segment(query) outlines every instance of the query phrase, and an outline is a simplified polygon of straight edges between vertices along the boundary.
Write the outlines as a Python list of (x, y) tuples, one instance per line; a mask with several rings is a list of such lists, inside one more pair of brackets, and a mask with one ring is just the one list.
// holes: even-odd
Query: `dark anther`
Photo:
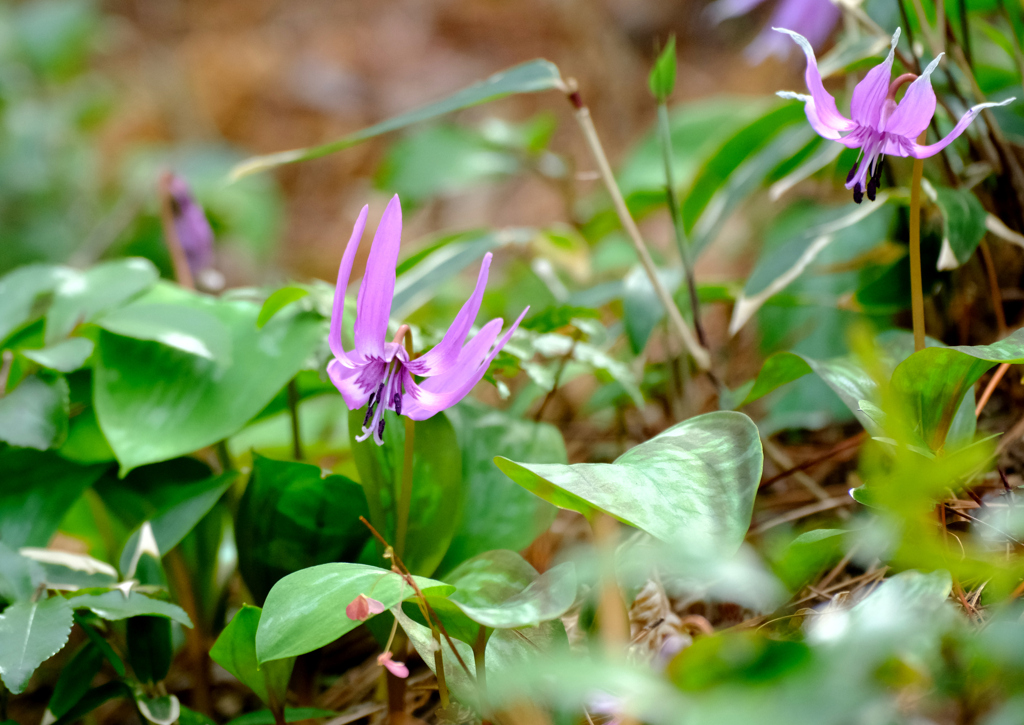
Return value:
[(401, 415), (402, 405), (402, 397), (400, 392), (396, 392), (394, 396), (393, 403), (393, 408), (397, 415)]
[(858, 182), (853, 189), (853, 198), (856, 203), (860, 204), (863, 200), (863, 191), (860, 184)]
[(379, 439), (382, 439), (385, 427), (385, 421), (383, 416), (379, 422), (377, 434)]
[(371, 393), (367, 402), (368, 407), (371, 408), (373, 407), (376, 395), (375, 393)]
[(374, 406), (372, 403), (372, 395), (371, 397), (371, 401), (367, 408), (366, 415), (362, 425), (365, 429), (369, 424), (374, 412)]
[(876, 187), (880, 188), (881, 182), (882, 166), (882, 162), (880, 158), (876, 165), (872, 178), (874, 179)]
[(870, 201), (875, 201), (876, 197), (876, 191), (877, 183), (874, 177), (868, 180), (867, 189), (867, 196)]
[(849, 172), (846, 179), (846, 183), (849, 183), (854, 177), (858, 169), (860, 161), (855, 161), (854, 165)]

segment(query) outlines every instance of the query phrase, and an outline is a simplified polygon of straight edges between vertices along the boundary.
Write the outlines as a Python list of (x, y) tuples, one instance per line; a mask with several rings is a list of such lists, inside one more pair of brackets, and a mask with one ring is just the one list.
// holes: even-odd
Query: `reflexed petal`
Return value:
[(357, 298), (357, 314), (354, 330), (355, 349), (364, 357), (382, 357), (396, 280), (396, 267), (401, 238), (402, 218), (399, 198), (396, 194), (389, 203), (382, 217), (374, 237), (365, 272)]
[(822, 122), (819, 117), (815, 107), (813, 98), (807, 95), (784, 91), (780, 91), (775, 94), (782, 98), (797, 100), (801, 101), (805, 103), (805, 113), (810, 124), (815, 131), (824, 138), (832, 140), (839, 140), (841, 136), (839, 132), (831, 128)]
[(328, 341), (332, 352), (344, 364), (348, 362), (347, 354), (343, 348), (341, 335), (345, 302), (345, 296), (353, 264), (365, 226), (368, 210), (368, 205), (363, 207), (355, 223), (352, 234), (344, 252), (339, 269), (332, 311), (331, 322)]
[(772, 29), (790, 35), (804, 51), (807, 61), (805, 76), (806, 83), (814, 102), (815, 112), (822, 125), (834, 131), (850, 131), (857, 127), (855, 123), (841, 115), (837, 109), (835, 99), (824, 88), (813, 50), (809, 42), (802, 35), (783, 28)]
[(979, 104), (971, 108), (960, 120), (948, 135), (936, 143), (929, 145), (921, 145), (909, 139), (900, 143), (906, 146), (907, 151), (905, 155), (921, 159), (930, 157), (938, 153), (964, 132), (980, 111), (986, 108), (1007, 105), (1016, 99), (1012, 98), (996, 103), (992, 102)]
[(386, 366), (383, 361), (371, 361), (356, 367), (347, 367), (338, 360), (331, 360), (327, 366), (327, 372), (332, 382), (341, 394), (349, 410), (357, 410), (365, 405), (371, 393), (375, 391), (382, 381)]
[[(492, 335), (494, 319), (488, 323), (464, 349), (455, 367), (451, 368), (447, 374), (428, 379), (423, 386), (417, 386), (408, 373), (405, 383), (406, 395), (403, 401), (409, 401), (408, 412), (402, 410), (412, 420), (422, 420), (454, 405), (464, 398), (485, 375), (490, 364), (508, 341), (528, 311), (528, 306), (489, 353), (480, 360), (481, 349), (487, 350), (482, 341), (478, 344), (478, 338), (485, 334)], [(469, 363), (479, 360), (475, 366)], [(468, 364), (462, 365), (464, 359)]]
[(407, 369), (416, 376), (430, 376), (440, 374), (453, 365), (458, 358), (464, 341), (478, 314), (487, 282), (492, 256), (489, 252), (483, 258), (475, 289), (459, 312), (440, 343), (420, 357), (408, 364)]
[(914, 140), (928, 127), (936, 107), (936, 96), (931, 85), (930, 77), (940, 61), (942, 54), (940, 53), (917, 79), (911, 83), (897, 107), (888, 120), (885, 127), (887, 133), (907, 137)]
[(900, 30), (898, 27), (892, 38), (890, 51), (884, 62), (869, 71), (865, 77), (856, 86), (852, 94), (851, 107), (851, 117), (858, 123), (879, 130), (881, 111), (884, 102), (887, 96), (890, 83), (895, 48), (900, 36)]
[(409, 671), (407, 667), (404, 663), (395, 661), (391, 658), (393, 657), (391, 652), (386, 652), (378, 657), (378, 663), (387, 669), (393, 676), (406, 679), (409, 675)]

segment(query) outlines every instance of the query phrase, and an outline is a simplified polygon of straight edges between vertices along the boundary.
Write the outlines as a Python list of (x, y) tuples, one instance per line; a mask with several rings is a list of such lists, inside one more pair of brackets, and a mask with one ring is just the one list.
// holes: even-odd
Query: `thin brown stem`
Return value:
[(445, 676), (440, 634), (436, 629), (432, 629), (432, 633), (436, 646), (434, 653), (435, 675), (437, 680), (441, 707), (448, 708), (450, 704), (450, 700)]
[(985, 239), (982, 239), (979, 246), (986, 270), (992, 299), (993, 309), (996, 317), (998, 333), (1000, 338), (1004, 337), (1007, 332), (1007, 326), (1003, 304), (997, 273), (990, 249)]
[(1010, 367), (1010, 363), (1002, 363), (996, 370), (983, 392), (977, 403), (975, 414), (977, 418), (981, 413), (991, 397), (995, 389)]
[(600, 551), (600, 555), (608, 561), (602, 574), (598, 605), (597, 616), (601, 638), (610, 655), (618, 654), (629, 642), (630, 638), (628, 613), (618, 587), (612, 562), (613, 548), (616, 543), (618, 525), (612, 517), (602, 512), (596, 512), (590, 519), (596, 545)]

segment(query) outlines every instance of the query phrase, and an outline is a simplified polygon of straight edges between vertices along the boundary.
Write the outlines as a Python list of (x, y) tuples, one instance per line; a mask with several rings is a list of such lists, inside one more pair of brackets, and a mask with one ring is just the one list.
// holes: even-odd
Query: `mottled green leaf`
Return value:
[(46, 450), (60, 445), (67, 436), (68, 424), (69, 390), (67, 382), (62, 376), (47, 380), (34, 374), (21, 381), (15, 389), (0, 399), (0, 440), (15, 446)]
[(36, 601), (18, 601), (6, 608), (0, 616), (0, 677), (8, 689), (16, 695), (25, 689), (32, 674), (40, 664), (58, 652), (68, 640), (72, 624), (72, 608), (63, 597), (56, 596)]
[(100, 594), (85, 594), (73, 597), (68, 600), (74, 609), (88, 609), (104, 619), (114, 621), (139, 616), (158, 616), (170, 619), (188, 627), (192, 627), (191, 620), (182, 608), (172, 603), (152, 598), (133, 590), (126, 596), (121, 590), (113, 590)]
[(256, 325), (260, 329), (284, 307), (308, 295), (310, 290), (297, 286), (288, 286), (277, 290), (267, 297), (260, 310)]
[(210, 650), (210, 657), (252, 690), (266, 704), (273, 709), (282, 707), (287, 693), (288, 684), (294, 663), (294, 657), (268, 662), (260, 666), (256, 656), (255, 640), (261, 615), (260, 608), (244, 604), (224, 629)]
[(72, 337), (40, 349), (23, 349), (19, 351), (21, 355), (43, 367), (60, 372), (68, 373), (77, 370), (83, 366), (94, 350), (94, 344), (91, 339), (79, 337)]
[(111, 333), (132, 339), (153, 341), (172, 348), (216, 362), (222, 368), (231, 364), (231, 334), (226, 325), (210, 312), (201, 308), (180, 304), (166, 304), (138, 301), (109, 312), (97, 320), (95, 324)]

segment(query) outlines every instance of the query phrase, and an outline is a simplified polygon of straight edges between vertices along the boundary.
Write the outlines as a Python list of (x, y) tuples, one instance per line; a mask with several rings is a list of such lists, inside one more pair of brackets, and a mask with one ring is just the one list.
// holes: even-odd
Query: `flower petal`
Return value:
[(385, 608), (382, 602), (368, 597), (364, 594), (360, 593), (346, 608), (346, 615), (350, 620), (357, 621), (365, 621), (372, 616), (383, 612)]
[(404, 663), (392, 660), (392, 652), (385, 652), (377, 658), (378, 663), (387, 669), (393, 676), (405, 679), (409, 676), (409, 671), (407, 667)]
[(796, 32), (782, 28), (772, 29), (790, 35), (793, 39), (804, 51), (807, 61), (805, 76), (806, 83), (814, 102), (815, 112), (822, 125), (834, 131), (844, 132), (853, 130), (856, 126), (854, 122), (844, 117), (838, 112), (835, 99), (824, 88), (813, 50), (806, 38)]
[[(841, 11), (837, 5), (827, 0), (781, 0), (777, 3), (768, 26), (791, 28), (805, 37), (813, 48), (819, 48), (828, 38), (841, 16)], [(772, 32), (769, 28), (764, 28), (744, 51), (744, 57), (753, 65), (758, 65), (770, 56), (786, 59), (792, 49), (784, 39)]]
[(416, 376), (433, 376), (442, 373), (454, 364), (458, 358), (466, 337), (478, 314), (487, 282), (492, 255), (489, 251), (483, 258), (476, 286), (472, 294), (463, 306), (440, 343), (420, 357), (407, 364), (407, 369)]
[(423, 386), (417, 386), (410, 375), (406, 374), (405, 387), (406, 395), (403, 401), (403, 412), (412, 420), (422, 420), (454, 405), (464, 398), (485, 375), (490, 364), (511, 337), (528, 311), (528, 306), (489, 353), (484, 355), (500, 326), (500, 319), (489, 322), (471, 342), (464, 347), (455, 366), (445, 374), (428, 379)]
[(328, 340), (332, 353), (345, 364), (348, 360), (347, 354), (343, 347), (341, 335), (345, 303), (345, 297), (355, 256), (357, 252), (364, 229), (368, 213), (368, 204), (362, 208), (354, 226), (353, 231), (342, 258), (337, 279)]
[(376, 391), (382, 381), (387, 364), (379, 360), (372, 360), (368, 362), (354, 367), (345, 365), (339, 360), (335, 359), (330, 361), (327, 366), (327, 372), (332, 382), (341, 394), (349, 410), (357, 410), (367, 403), (370, 394)]
[(901, 154), (921, 159), (930, 157), (938, 153), (963, 133), (977, 115), (985, 108), (1003, 106), (1013, 102), (1016, 98), (1012, 98), (997, 103), (993, 102), (978, 104), (968, 110), (948, 135), (936, 143), (929, 145), (921, 145), (908, 139), (900, 144), (908, 149), (906, 154)]
[(903, 97), (885, 125), (885, 131), (890, 134), (904, 136), (914, 140), (928, 127), (936, 107), (936, 97), (929, 78), (944, 54), (940, 53), (927, 67), (921, 75), (909, 85)]
[(355, 350), (364, 357), (382, 357), (396, 280), (396, 267), (401, 238), (402, 218), (399, 197), (395, 195), (386, 208), (376, 231), (357, 299), (357, 314), (354, 330)]
[(786, 91), (780, 91), (775, 94), (782, 98), (797, 100), (801, 101), (805, 103), (805, 113), (810, 124), (815, 131), (824, 138), (832, 140), (838, 140), (841, 138), (840, 133), (823, 123), (819, 117), (815, 106), (813, 98), (807, 95)]
[(879, 130), (882, 107), (887, 96), (890, 83), (895, 48), (900, 36), (900, 30), (898, 27), (892, 38), (890, 51), (884, 62), (870, 70), (854, 89), (851, 102), (851, 116), (858, 124), (867, 126)]

